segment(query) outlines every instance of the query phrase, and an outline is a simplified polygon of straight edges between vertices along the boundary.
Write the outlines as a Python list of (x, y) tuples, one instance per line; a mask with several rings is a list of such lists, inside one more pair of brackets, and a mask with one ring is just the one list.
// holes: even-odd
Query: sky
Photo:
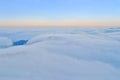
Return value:
[(120, 0), (0, 0), (0, 26), (120, 26)]

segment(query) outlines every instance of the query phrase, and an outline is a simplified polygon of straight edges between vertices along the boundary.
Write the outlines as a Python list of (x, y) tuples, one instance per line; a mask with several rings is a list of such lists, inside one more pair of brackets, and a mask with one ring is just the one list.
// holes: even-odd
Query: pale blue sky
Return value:
[(72, 18), (92, 19), (96, 18), (98, 19), (102, 19), (103, 17), (103, 21), (105, 19), (117, 20), (119, 23), (120, 17), (120, 0), (0, 0), (0, 13), (1, 21), (4, 20), (8, 20), (8, 21), (12, 19), (12, 20), (16, 20), (31, 19), (49, 19), (53, 20), (61, 18), (69, 19), (69, 18), (73, 19)]

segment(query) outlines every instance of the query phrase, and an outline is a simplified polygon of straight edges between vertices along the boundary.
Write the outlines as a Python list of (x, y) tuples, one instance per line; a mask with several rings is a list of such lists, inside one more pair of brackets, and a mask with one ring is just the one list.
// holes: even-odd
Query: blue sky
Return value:
[(104, 20), (111, 20), (119, 22), (120, 18), (120, 0), (0, 0), (0, 17), (1, 17), (0, 21), (5, 21), (14, 20), (12, 21), (18, 20), (35, 19), (37, 20), (42, 19), (47, 19), (55, 21), (56, 20), (63, 19), (67, 19), (67, 20), (71, 19), (75, 19), (92, 20), (90, 19), (99, 20), (97, 19)]

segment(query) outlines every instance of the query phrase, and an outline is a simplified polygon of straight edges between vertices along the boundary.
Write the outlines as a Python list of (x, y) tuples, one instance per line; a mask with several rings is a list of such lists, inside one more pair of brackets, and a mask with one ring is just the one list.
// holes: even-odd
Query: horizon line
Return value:
[(78, 27), (83, 26), (83, 27), (87, 27), (91, 26), (90, 27), (92, 26), (101, 27), (99, 26), (103, 27), (101, 26), (105, 27), (116, 26), (120, 26), (120, 23), (116, 22), (99, 22), (95, 21), (97, 22), (94, 21), (92, 22), (0, 22), (0, 27), (20, 27), (18, 26), (25, 27), (29, 27), (30, 25), (30, 27), (34, 26), (39, 27), (44, 26), (42, 27), (55, 26), (57, 27), (62, 26), (60, 27), (64, 26), (62, 27), (66, 26), (67, 27), (71, 26), (72, 28), (72, 26), (76, 27), (74, 26)]

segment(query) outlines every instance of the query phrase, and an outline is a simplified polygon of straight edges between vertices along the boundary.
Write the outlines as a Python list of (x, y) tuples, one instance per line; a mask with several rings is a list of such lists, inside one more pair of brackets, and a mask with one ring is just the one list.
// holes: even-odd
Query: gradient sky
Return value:
[(61, 26), (120, 26), (120, 0), (0, 0), (0, 26), (40, 26)]

